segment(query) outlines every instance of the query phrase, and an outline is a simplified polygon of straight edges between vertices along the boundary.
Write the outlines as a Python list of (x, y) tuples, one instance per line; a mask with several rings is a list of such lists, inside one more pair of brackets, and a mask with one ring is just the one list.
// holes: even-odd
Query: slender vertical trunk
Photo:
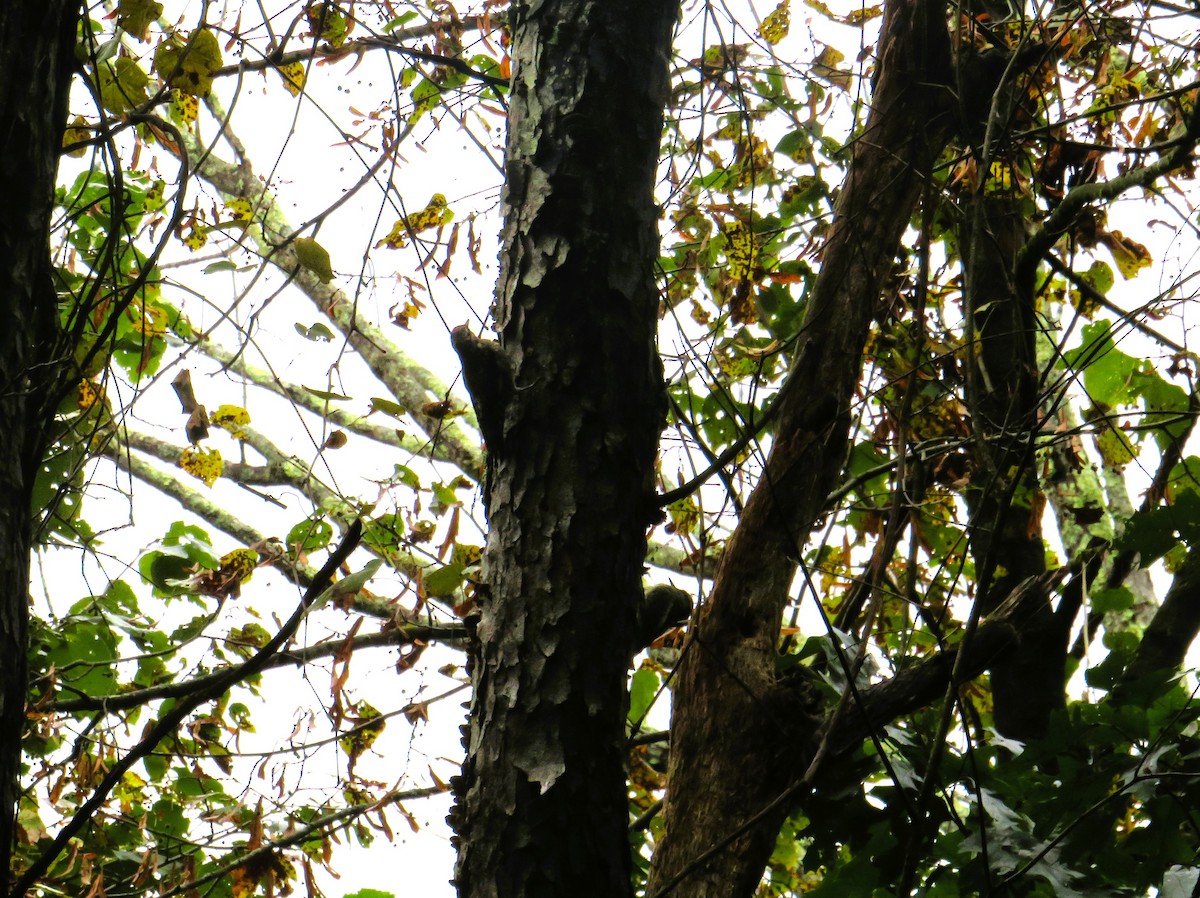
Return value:
[(676, 2), (672, 0), (561, 0), (518, 4), (510, 17), (514, 68), (509, 120), (503, 241), (496, 313), (500, 345), (480, 341), (461, 327), (454, 337), (487, 446), (489, 533), (482, 587), (468, 756), (457, 791), (458, 890), (464, 898), (630, 894), (628, 803), (625, 788), (626, 679), (634, 604), (637, 600), (654, 502), (654, 458), (666, 408), (655, 337), (659, 299), (654, 277), (659, 242), (654, 191)]
[(13, 843), (25, 709), (29, 558), (31, 538), (30, 489), (44, 450), (46, 414), (44, 399), (53, 374), (50, 363), (57, 304), (50, 268), (49, 240), (53, 195), (76, 42), (76, 25), (80, 10), (78, 0), (0, 3), (0, 193), (5, 199), (5, 212), (0, 217), (0, 434), (4, 435), (0, 458), (0, 869), (8, 871)]
[(855, 147), (796, 349), (795, 364), (780, 394), (772, 449), (764, 471), (725, 550), (709, 602), (699, 613), (676, 677), (664, 835), (654, 857), (648, 894), (714, 898), (753, 895), (790, 804), (777, 801), (799, 778), (810, 759), (820, 713), (776, 676), (777, 643), (797, 559), (844, 463), (854, 391), (861, 375), (862, 353), (869, 327), (917, 199), (951, 130), (950, 58), (945, 2), (888, 2), (878, 45), (877, 73), (867, 124)]
[[(965, 296), (977, 336), (969, 379), (969, 399), (975, 436), (975, 469), (967, 496), (972, 516), (971, 541), (979, 582), (985, 585), (981, 600), (983, 614), (989, 614), (1023, 579), (1046, 571), (1041, 522), (1044, 497), (1040, 494), (1034, 463), (1034, 439), (1039, 409), (1034, 300), (1029, 286), (1015, 283), (1015, 260), (1025, 238), (1025, 227), (1019, 204), (1014, 200), (982, 196), (973, 199), (968, 217), (972, 233), (964, 236)], [(1043, 736), (1053, 710), (1065, 707), (1065, 665), (1069, 634), (1055, 617), (1048, 600), (1023, 635), (1020, 646), (990, 670), (997, 730), (1010, 738), (1026, 741)]]

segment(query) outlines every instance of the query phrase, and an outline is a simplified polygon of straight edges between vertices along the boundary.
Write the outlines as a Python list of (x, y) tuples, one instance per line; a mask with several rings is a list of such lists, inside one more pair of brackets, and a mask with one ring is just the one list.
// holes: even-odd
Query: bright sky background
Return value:
[[(500, 173), (448, 115), (434, 129), (428, 116), (378, 177), (394, 189), (367, 188), (328, 218), (315, 236), (329, 250), (338, 285), (357, 300), (359, 313), (379, 324), (405, 352), (452, 381), (458, 368), (449, 346), (449, 328), (468, 321), (477, 331), (491, 301), (496, 265)], [(318, 214), (361, 177), (364, 170), (329, 119), (348, 132), (365, 131), (364, 119), (388, 102), (400, 60), (378, 51), (311, 68), (304, 96), (293, 100), (270, 71), (220, 79), (216, 90), (258, 174), (267, 178), (295, 226)], [(294, 328), (320, 320), (311, 303), (290, 287), (262, 305), (284, 279), (270, 267), (231, 317), (242, 326), (255, 324), (247, 361), (262, 367), (266, 358), (283, 379), (352, 396), (341, 408), (366, 414), (371, 395), (379, 395), (360, 364), (338, 339), (326, 345), (302, 339)], [(60, 612), (81, 595), (103, 591), (107, 577), (123, 576), (136, 584), (136, 573), (121, 570), (183, 513), (141, 484), (129, 501), (127, 477), (105, 462), (98, 463), (84, 516), (98, 529), (116, 528), (103, 543), (115, 558), (83, 558), (76, 552), (49, 552), (34, 579), (44, 578), (51, 607)], [(321, 881), (330, 898), (368, 887), (427, 898), (449, 898), (454, 856), (443, 821), (450, 799), (444, 796), (405, 804), (420, 828), (415, 832), (396, 825), (392, 844), (380, 834), (371, 850), (342, 849), (333, 861), (342, 879)], [(389, 787), (408, 788), (450, 778), (461, 755), (458, 732), (466, 690), (431, 707), (429, 723), (410, 727), (396, 717), (357, 768)], [(460, 223), (474, 214), (483, 271), (475, 276), (460, 256), (449, 279), (433, 280), (433, 267), (416, 272), (417, 249), (371, 249), (400, 215), (397, 197), (409, 213), (422, 208), (434, 191), (445, 194)], [(437, 670), (462, 659), (455, 651), (433, 646), (422, 658), (419, 672), (396, 674), (394, 650), (356, 653), (349, 685), (350, 693), (386, 711), (447, 692), (462, 680), (461, 669), (449, 676)], [(258, 735), (241, 740), (246, 753), (275, 749), (310, 718), (320, 734), (329, 690), (327, 662), (300, 674), (276, 671), (265, 674), (263, 707), (255, 709)], [(221, 403), (248, 404), (241, 390), (212, 364), (194, 355), (165, 367), (145, 388), (130, 418), (132, 427), (184, 446), (183, 421), (170, 381), (182, 367), (190, 368), (199, 400), (212, 409)], [(187, 250), (171, 240), (163, 270), (212, 304), (190, 297), (184, 303), (195, 327), (209, 328), (255, 275), (254, 269), (205, 275), (172, 263), (193, 261)], [(322, 475), (348, 495), (370, 495), (398, 463), (413, 460), (350, 441)], [(307, 501), (278, 488), (269, 491), (289, 507), (283, 511), (222, 480), (210, 497), (235, 509), (264, 533), (282, 536), (308, 509)], [(817, 38), (838, 45), (851, 64), (859, 46), (874, 36), (834, 25), (795, 2), (791, 37), (777, 49), (784, 59), (810, 60)], [(291, 434), (279, 447), (311, 462), (324, 435), (316, 418), (257, 398), (249, 409), (263, 422), (261, 408), (273, 409), (272, 436)], [(1190, 234), (1176, 240), (1173, 224), (1147, 222), (1153, 215), (1131, 215), (1123, 230), (1162, 253), (1178, 254), (1179, 269), (1190, 269), (1196, 249)], [(293, 610), (299, 591), (273, 572), (262, 568), (248, 586), (243, 602), (281, 619)], [(701, 3), (685, 3), (684, 58), (698, 56), (700, 47), (721, 41), (746, 42), (748, 35), (704, 26)], [(398, 276), (416, 279), (427, 307), (408, 333), (388, 323), (390, 309), (407, 296)], [(304, 761), (304, 784), (312, 789), (329, 785), (346, 762), (329, 747)], [(349, 630), (353, 617), (327, 608), (306, 626), (301, 643)], [(273, 764), (267, 763), (263, 779), (253, 757), (246, 757), (247, 802), (275, 797)], [(502, 158), (502, 121), (467, 118), (496, 163)], [(1122, 305), (1166, 284), (1118, 283), (1110, 297)], [(371, 589), (384, 596), (400, 592), (401, 582), (389, 572), (376, 578)], [(202, 4), (167, 0), (168, 13), (193, 21)], [(229, 458), (237, 458), (236, 442), (215, 432), (211, 440)], [(1155, 323), (1179, 341), (1188, 339), (1173, 318)], [(208, 527), (219, 553), (236, 547), (233, 540)], [(214, 331), (230, 347), (240, 339), (226, 323)], [(158, 164), (164, 177), (174, 176), (174, 162), (165, 158)], [(212, 139), (213, 122), (202, 117), (201, 136)], [(747, 24), (754, 21), (740, 2), (733, 9)], [(288, 769), (285, 792), (296, 785), (297, 770)], [(775, 4), (758, 3), (757, 18), (765, 16)], [(184, 302), (184, 291), (167, 290), (170, 300)], [(804, 629), (819, 626), (815, 616), (802, 622)], [(190, 618), (194, 608), (167, 610)], [(251, 261), (245, 254), (232, 257), (240, 266)], [(228, 147), (220, 144), (216, 154), (229, 159)], [(377, 132), (363, 139), (377, 149)], [(1133, 338), (1122, 349), (1137, 354)], [(191, 186), (189, 205), (201, 194)]]

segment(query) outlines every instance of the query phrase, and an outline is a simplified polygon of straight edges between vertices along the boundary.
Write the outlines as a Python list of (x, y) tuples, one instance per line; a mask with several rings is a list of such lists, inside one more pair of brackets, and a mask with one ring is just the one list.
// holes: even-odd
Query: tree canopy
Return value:
[[(1, 227), (5, 458), (0, 459), (0, 675), (0, 825), (13, 895), (332, 895), (340, 857), (451, 812), (459, 895), (1144, 895), (1191, 896), (1200, 881), (1200, 708), (1187, 654), (1200, 628), (1200, 460), (1190, 442), (1200, 404), (1191, 336), (1197, 262), (1197, 12), (1171, 3), (820, 2), (738, 3), (331, 0), (47, 2), (43, 11), (0, 11), (0, 112), (15, 134), (0, 143), (0, 174), (24, 209)], [(461, 755), (422, 734), (453, 731), (471, 694)], [(362, 898), (404, 893), (394, 871), (382, 869)]]

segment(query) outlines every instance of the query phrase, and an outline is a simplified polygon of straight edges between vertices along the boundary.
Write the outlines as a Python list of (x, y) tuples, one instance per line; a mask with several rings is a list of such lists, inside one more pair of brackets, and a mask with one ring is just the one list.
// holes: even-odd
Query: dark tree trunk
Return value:
[[(981, 612), (989, 615), (1024, 579), (1046, 571), (1041, 522), (1043, 500), (1034, 468), (1034, 441), (1040, 404), (1035, 339), (1037, 326), (1031, 285), (1017, 283), (1014, 274), (1016, 258), (1025, 238), (1025, 224), (1017, 201), (980, 195), (969, 203), (964, 247), (965, 297), (975, 338), (968, 380), (968, 400), (975, 437), (974, 469), (967, 497), (972, 511), (971, 547), (982, 592)], [(1026, 742), (1044, 735), (1053, 711), (1065, 707), (1065, 666), (1071, 620), (1057, 620), (1048, 598), (1024, 635), (1017, 650), (1003, 657), (991, 670), (995, 725), (1006, 737)]]
[(672, 0), (561, 0), (518, 4), (510, 17), (514, 68), (509, 122), (505, 219), (496, 312), (500, 345), (484, 343), (460, 328), (454, 336), (487, 446), (489, 533), (480, 609), (467, 763), (456, 787), (457, 885), (463, 898), (630, 894), (625, 729), (627, 665), (654, 497), (654, 458), (665, 415), (665, 397), (655, 340), (659, 299), (654, 277), (659, 242), (654, 191), (676, 2)]
[(861, 372), (863, 346), (915, 203), (951, 130), (950, 55), (944, 1), (888, 2), (881, 32), (871, 111), (863, 134), (858, 139), (797, 346), (794, 366), (780, 394), (774, 444), (764, 472), (725, 551), (708, 604), (700, 611), (677, 672), (664, 836), (654, 856), (649, 894), (712, 898), (753, 895), (789, 805), (776, 801), (799, 776), (815, 748), (819, 715), (774, 674), (782, 615), (801, 550), (840, 473), (847, 446), (851, 404)]
[(0, 218), (0, 433), (4, 437), (0, 458), (0, 869), (8, 872), (13, 844), (25, 710), (29, 558), (32, 534), (30, 506), (32, 482), (43, 454), (48, 409), (44, 400), (53, 382), (52, 348), (58, 312), (50, 265), (49, 238), (54, 187), (74, 58), (79, 0), (0, 3), (0, 191), (6, 207)]

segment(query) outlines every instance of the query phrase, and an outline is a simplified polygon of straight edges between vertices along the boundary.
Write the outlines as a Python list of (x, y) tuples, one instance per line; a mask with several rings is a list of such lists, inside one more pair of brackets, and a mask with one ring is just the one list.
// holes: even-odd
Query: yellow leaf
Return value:
[(172, 89), (170, 110), (171, 118), (178, 123), (189, 126), (197, 120), (199, 112), (199, 100), (194, 96), (178, 89)]
[(385, 246), (392, 248), (401, 248), (406, 246), (408, 234), (416, 234), (449, 223), (454, 217), (453, 211), (449, 209), (446, 197), (440, 193), (435, 193), (425, 207), (420, 211), (403, 219), (397, 220), (388, 235), (374, 245), (376, 249)]
[(80, 382), (77, 390), (76, 403), (77, 407), (82, 411), (86, 411), (104, 397), (104, 386), (89, 380), (84, 380)]
[(194, 222), (188, 234), (180, 239), (188, 249), (194, 252), (202, 248), (208, 242), (208, 229), (199, 223)]
[(760, 34), (765, 42), (770, 45), (778, 44), (787, 36), (790, 25), (790, 0), (781, 0), (777, 7), (763, 20), (760, 29)]
[(844, 54), (832, 47), (824, 45), (822, 50), (813, 61), (811, 69), (813, 75), (835, 87), (844, 90), (849, 90), (853, 82), (853, 77), (852, 73), (837, 68), (844, 60)]
[(1121, 468), (1136, 458), (1139, 453), (1138, 447), (1134, 445), (1124, 431), (1107, 425), (1104, 430), (1095, 436), (1095, 444), (1105, 464), (1114, 468)]
[(386, 722), (378, 710), (365, 701), (359, 701), (351, 709), (354, 715), (351, 719), (355, 724), (354, 731), (340, 738), (339, 745), (354, 760), (370, 747), (386, 726)]
[(182, 469), (211, 487), (221, 475), (223, 471), (223, 460), (219, 451), (215, 449), (206, 449), (193, 446), (185, 449), (180, 457), (179, 464)]
[(210, 423), (227, 431), (237, 439), (243, 439), (245, 435), (244, 427), (250, 423), (251, 418), (247, 410), (241, 407), (229, 404), (222, 404), (210, 417)]
[(176, 33), (159, 44), (154, 57), (154, 68), (161, 78), (168, 80), (170, 86), (197, 97), (205, 97), (210, 93), (214, 74), (222, 65), (222, 56), (219, 43), (215, 35), (209, 29), (201, 29), (192, 33), (185, 43), (181, 36)]
[(153, 306), (147, 306), (144, 302), (140, 307), (130, 306), (127, 314), (134, 320), (134, 327), (145, 337), (151, 338), (164, 336), (168, 329), (165, 311)]
[(728, 261), (727, 274), (735, 281), (743, 281), (750, 280), (758, 262), (758, 240), (748, 225), (736, 219), (724, 227), (726, 239), (725, 253)]
[(238, 548), (221, 557), (217, 576), (228, 578), (235, 578), (238, 582), (243, 583), (250, 580), (259, 563), (259, 553), (251, 548)]
[[(81, 116), (76, 116), (69, 127), (65, 129), (62, 144), (64, 148), (90, 140), (93, 132), (87, 126), (86, 120)], [(76, 158), (84, 156), (87, 151), (87, 146), (80, 146), (68, 151), (66, 155)]]
[(279, 74), (285, 87), (292, 96), (298, 96), (303, 89), (306, 82), (306, 68), (302, 62), (297, 61), (286, 65), (280, 66), (276, 70)]
[(1109, 250), (1122, 276), (1127, 279), (1135, 277), (1142, 269), (1150, 266), (1154, 260), (1147, 247), (1134, 240), (1126, 237), (1118, 229), (1098, 236), (1098, 241), (1104, 244)]
[(235, 197), (225, 204), (225, 208), (230, 211), (234, 219), (241, 221), (248, 222), (252, 220), (253, 214), (253, 208), (249, 200), (243, 197)]
[(334, 279), (329, 252), (312, 238), (303, 237), (295, 239), (293, 246), (298, 261), (300, 265), (312, 272), (322, 283), (328, 283)]

